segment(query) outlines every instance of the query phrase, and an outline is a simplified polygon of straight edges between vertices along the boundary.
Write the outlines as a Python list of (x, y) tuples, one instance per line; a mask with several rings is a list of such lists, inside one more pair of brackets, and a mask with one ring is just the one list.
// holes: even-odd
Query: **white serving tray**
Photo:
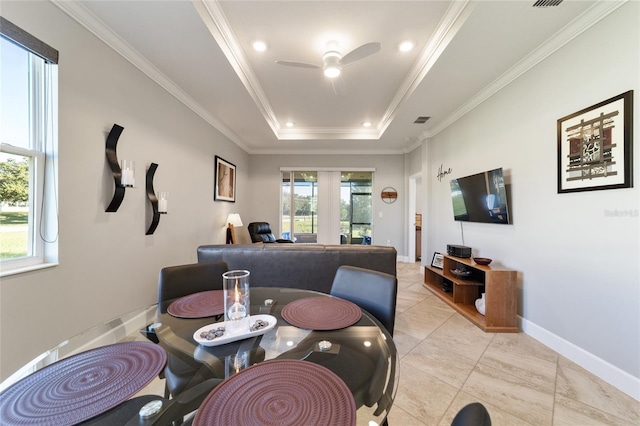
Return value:
[(241, 333), (225, 334), (226, 335), (210, 340), (200, 337), (200, 334), (213, 328), (224, 326), (224, 322), (215, 323), (204, 326), (195, 331), (193, 335), (194, 340), (201, 345), (206, 346), (217, 346), (252, 337), (258, 336), (263, 334), (275, 327), (277, 320), (274, 316), (268, 315), (254, 315), (249, 317), (249, 323), (252, 324), (259, 320), (268, 322), (268, 326), (258, 330)]

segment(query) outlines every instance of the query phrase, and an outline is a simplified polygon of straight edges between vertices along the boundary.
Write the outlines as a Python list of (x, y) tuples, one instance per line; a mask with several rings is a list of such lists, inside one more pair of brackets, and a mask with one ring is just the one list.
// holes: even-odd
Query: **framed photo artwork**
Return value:
[(236, 188), (236, 166), (218, 156), (215, 156), (215, 177), (214, 200), (233, 202), (235, 202)]
[(443, 269), (443, 266), (444, 258), (443, 254), (436, 252), (435, 251), (433, 257), (432, 261), (431, 266), (435, 268)]
[(633, 91), (629, 91), (557, 120), (558, 168), (558, 193), (624, 188), (632, 188), (632, 149)]

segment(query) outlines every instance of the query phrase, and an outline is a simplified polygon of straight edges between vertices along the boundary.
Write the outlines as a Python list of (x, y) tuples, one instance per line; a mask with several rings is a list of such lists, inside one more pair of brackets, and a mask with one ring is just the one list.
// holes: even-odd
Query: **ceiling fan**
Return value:
[(344, 84), (340, 77), (342, 68), (376, 53), (380, 50), (381, 46), (380, 42), (371, 42), (360, 46), (343, 56), (337, 51), (338, 43), (335, 41), (329, 41), (326, 45), (326, 50), (322, 58), (322, 65), (293, 61), (277, 60), (276, 63), (280, 65), (303, 68), (321, 69), (326, 77), (330, 78), (336, 95), (343, 95), (345, 91)]

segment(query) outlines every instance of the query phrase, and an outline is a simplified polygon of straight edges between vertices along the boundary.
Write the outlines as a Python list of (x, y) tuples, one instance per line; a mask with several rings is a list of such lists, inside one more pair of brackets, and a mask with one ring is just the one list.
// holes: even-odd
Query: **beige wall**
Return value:
[[(321, 168), (334, 167), (346, 170), (350, 168), (375, 168), (373, 192), (373, 240), (374, 244), (385, 245), (389, 239), (391, 245), (395, 246), (400, 256), (404, 255), (405, 236), (404, 238), (405, 223), (403, 219), (404, 203), (406, 196), (404, 189), (404, 155), (341, 155), (337, 156), (329, 155), (250, 155), (251, 171), (250, 184), (253, 189), (253, 204), (255, 208), (248, 215), (252, 220), (246, 221), (266, 221), (271, 223), (273, 228), (279, 231), (280, 193), (280, 167), (296, 167)], [(380, 196), (382, 189), (389, 186), (396, 188), (399, 196), (398, 200), (392, 204), (383, 203)]]
[[(246, 190), (248, 183), (248, 155), (210, 126), (107, 46), (89, 33), (50, 2), (3, 2), (1, 15), (59, 50), (59, 266), (2, 278), (0, 286), (0, 377), (4, 378), (36, 355), (84, 329), (155, 301), (159, 268), (164, 266), (195, 262), (197, 245), (209, 243), (225, 243), (224, 222), (228, 213), (245, 209), (251, 198)], [(118, 158), (136, 160), (136, 188), (126, 190), (124, 200), (117, 213), (104, 213), (113, 195), (113, 180), (105, 158), (105, 139), (114, 122), (125, 128), (117, 146)], [(219, 155), (238, 166), (238, 203), (213, 202), (214, 155)], [(159, 163), (154, 182), (155, 191), (169, 191), (169, 214), (163, 215), (154, 236), (144, 235), (150, 223), (150, 209), (144, 186), (146, 169), (151, 162)]]
[[(248, 155), (49, 2), (1, 2), (3, 16), (60, 50), (59, 202), (60, 208), (59, 267), (3, 278), (0, 284), (0, 380), (46, 349), (84, 329), (154, 301), (160, 267), (195, 261), (195, 248), (200, 244), (224, 242), (224, 221), (229, 212), (240, 212), (245, 224), (258, 219), (278, 223), (279, 167), (375, 167), (375, 194), (387, 185), (397, 187), (400, 199), (390, 206), (374, 196), (376, 240), (385, 243), (388, 238), (405, 255), (407, 177), (422, 168), (423, 263), (449, 243), (461, 243), (460, 225), (452, 220), (447, 182), (434, 180), (439, 164), (445, 164), (458, 177), (497, 166), (507, 169), (514, 223), (510, 226), (464, 224), (465, 244), (504, 265), (519, 270), (519, 311), (528, 334), (583, 355), (583, 364), (602, 366), (602, 377), (615, 370), (635, 384), (640, 376), (639, 217), (606, 217), (605, 209), (637, 210), (640, 203), (637, 180), (635, 189), (556, 195), (556, 146), (555, 121), (560, 117), (632, 88), (636, 91), (635, 120), (638, 124), (640, 89), (638, 2), (629, 2), (610, 17), (582, 35), (437, 136), (423, 144), (421, 168), (405, 156)], [(119, 157), (136, 160), (138, 188), (128, 191), (118, 213), (103, 212), (114, 191), (104, 153), (105, 137), (114, 122), (126, 128), (117, 147)], [(149, 222), (149, 209), (141, 183), (148, 163), (157, 162), (155, 190), (170, 191), (169, 210), (153, 236), (144, 236)], [(219, 155), (238, 166), (238, 202), (213, 202), (213, 155)], [(594, 66), (593, 46), (604, 46), (608, 52), (606, 66)], [(32, 332), (52, 324), (35, 340)], [(634, 169), (640, 170), (637, 154)]]
[[(626, 387), (627, 392), (634, 389), (636, 398), (640, 398), (640, 216), (640, 191), (638, 178), (634, 178), (634, 188), (561, 194), (557, 193), (557, 152), (556, 123), (558, 119), (629, 90), (635, 90), (634, 121), (640, 123), (640, 24), (640, 2), (629, 2), (565, 46), (424, 145), (429, 153), (423, 172), (428, 201), (428, 253), (444, 250), (449, 243), (470, 245), (476, 254), (492, 258), (497, 263), (519, 271), (519, 310), (525, 331), (591, 369)], [(441, 164), (452, 169), (454, 178), (503, 166), (510, 189), (513, 225), (474, 224), (453, 222), (448, 179), (439, 182), (434, 175)], [(636, 177), (640, 168), (637, 128), (633, 139)], [(632, 212), (626, 216), (610, 216), (607, 211)], [(596, 50), (604, 53), (603, 57), (594, 58)]]
[[(59, 266), (3, 278), (0, 287), (0, 380), (42, 352), (85, 329), (155, 301), (158, 271), (165, 266), (195, 262), (197, 245), (225, 243), (225, 219), (230, 212), (239, 212), (246, 226), (237, 230), (240, 241), (249, 242), (246, 224), (254, 220), (265, 220), (278, 224), (280, 176), (278, 167), (294, 165), (372, 167), (377, 169), (376, 191), (385, 186), (403, 187), (403, 156), (344, 156), (340, 161), (330, 156), (249, 156), (145, 75), (48, 1), (24, 2), (2, 2), (2, 15), (60, 51), (59, 76)], [(117, 147), (119, 159), (136, 160), (136, 189), (126, 189), (125, 198), (117, 213), (103, 212), (113, 196), (113, 179), (105, 159), (105, 139), (114, 122), (125, 128)], [(218, 155), (238, 166), (237, 202), (213, 202), (214, 155)], [(155, 191), (169, 191), (169, 214), (163, 215), (154, 236), (145, 236), (151, 213), (144, 186), (145, 172), (151, 162), (159, 163), (154, 182)], [(375, 211), (384, 213), (384, 219), (377, 219), (375, 226), (385, 242), (388, 238), (401, 250), (403, 243), (402, 202), (384, 206), (375, 196)], [(32, 334), (44, 324), (55, 324), (35, 340)]]

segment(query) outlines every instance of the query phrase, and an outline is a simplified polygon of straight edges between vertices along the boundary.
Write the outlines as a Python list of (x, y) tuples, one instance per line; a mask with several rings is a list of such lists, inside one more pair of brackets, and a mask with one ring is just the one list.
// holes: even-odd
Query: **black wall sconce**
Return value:
[(116, 149), (118, 140), (124, 128), (116, 124), (114, 124), (106, 140), (106, 157), (113, 175), (115, 183), (115, 189), (113, 197), (105, 212), (116, 212), (123, 201), (126, 187), (134, 187), (135, 179), (135, 162), (126, 160), (123, 160), (123, 167), (121, 168), (117, 158)]
[(160, 215), (167, 213), (168, 193), (162, 191), (159, 200), (155, 193), (153, 185), (153, 179), (158, 166), (156, 163), (151, 163), (146, 175), (146, 187), (147, 197), (151, 203), (153, 214), (152, 221), (145, 235), (150, 235), (154, 233), (159, 223)]

